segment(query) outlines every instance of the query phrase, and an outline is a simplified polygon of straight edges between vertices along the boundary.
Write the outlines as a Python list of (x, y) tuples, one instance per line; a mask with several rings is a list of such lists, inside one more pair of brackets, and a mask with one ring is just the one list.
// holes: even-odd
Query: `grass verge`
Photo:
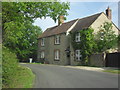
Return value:
[(115, 70), (117, 69), (113, 70), (105, 70), (102, 72), (107, 72), (111, 73), (120, 74), (120, 70)]
[[(18, 67), (18, 71), (14, 79), (13, 79), (13, 82), (9, 85), (9, 87), (7, 87), (7, 88), (32, 88), (33, 85), (33, 83), (35, 76), (29, 68), (21, 66)], [(5, 88), (6, 88), (6, 87)]]

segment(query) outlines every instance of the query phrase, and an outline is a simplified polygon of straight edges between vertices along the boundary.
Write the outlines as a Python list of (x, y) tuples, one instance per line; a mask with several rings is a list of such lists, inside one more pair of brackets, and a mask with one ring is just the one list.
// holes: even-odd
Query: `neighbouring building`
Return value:
[[(64, 22), (64, 16), (60, 16), (60, 18), (57, 26), (52, 27), (48, 28), (43, 33), (38, 39), (38, 48), (39, 46), (38, 52), (38, 56), (37, 58), (38, 62), (44, 62), (52, 64), (65, 65), (78, 65), (81, 61), (81, 57), (80, 50), (74, 50), (71, 44), (70, 39), (70, 33), (71, 31), (82, 30), (90, 27), (94, 29), (94, 33), (95, 35), (98, 30), (99, 32), (99, 27), (105, 22), (111, 22), (116, 35), (120, 34), (119, 33), (119, 30), (113, 22), (111, 21), (112, 17), (111, 9), (108, 7), (106, 10), (106, 14), (103, 12), (86, 17), (78, 19), (73, 20), (68, 22)], [(78, 33), (75, 38), (76, 42), (79, 42), (80, 40), (80, 34)], [(70, 55), (68, 54), (70, 51)]]

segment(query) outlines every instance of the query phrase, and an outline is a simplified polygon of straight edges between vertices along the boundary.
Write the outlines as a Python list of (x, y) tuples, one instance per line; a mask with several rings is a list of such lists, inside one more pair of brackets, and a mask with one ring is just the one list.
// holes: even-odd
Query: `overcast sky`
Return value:
[[(70, 10), (68, 12), (69, 16), (68, 14), (67, 19), (65, 22), (79, 18), (81, 18), (92, 15), (97, 13), (104, 12), (106, 11), (104, 10), (106, 10), (108, 6), (112, 9), (112, 20), (118, 27), (118, 3), (116, 2), (70, 2)], [(57, 22), (55, 23), (51, 18), (47, 17), (46, 19), (36, 19), (34, 25), (36, 25), (42, 28), (43, 32), (44, 31), (48, 28), (54, 26), (58, 24)]]

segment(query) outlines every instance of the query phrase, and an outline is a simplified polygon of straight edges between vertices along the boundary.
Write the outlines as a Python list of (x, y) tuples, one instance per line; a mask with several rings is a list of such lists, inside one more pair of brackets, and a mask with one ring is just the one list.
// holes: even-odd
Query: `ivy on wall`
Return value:
[[(88, 65), (89, 63), (88, 57), (93, 53), (96, 51), (94, 51), (96, 46), (96, 45), (94, 41), (94, 37), (93, 32), (94, 30), (92, 28), (88, 28), (83, 30), (78, 30), (74, 32), (71, 32), (70, 36), (71, 34), (71, 43), (73, 47), (74, 50), (80, 49), (81, 51), (82, 59), (81, 57), (82, 60), (81, 61), (82, 65)], [(75, 39), (75, 37), (77, 33), (80, 33), (80, 42), (76, 42)]]

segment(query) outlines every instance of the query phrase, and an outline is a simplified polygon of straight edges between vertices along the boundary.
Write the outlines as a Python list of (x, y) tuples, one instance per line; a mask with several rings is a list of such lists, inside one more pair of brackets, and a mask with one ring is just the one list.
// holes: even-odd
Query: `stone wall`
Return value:
[[(90, 27), (94, 29), (94, 33), (92, 34), (96, 34), (99, 30), (99, 28), (102, 24), (103, 25), (104, 22), (108, 22), (111, 23), (113, 22), (112, 21), (108, 19), (106, 15), (103, 13), (93, 22), (93, 23)], [(112, 27), (113, 25), (112, 30), (116, 32), (114, 33), (117, 35), (119, 35), (120, 32), (117, 27), (113, 24), (112, 25)]]
[(103, 53), (101, 54), (95, 54), (91, 55), (89, 59), (90, 59), (90, 66), (97, 66), (101, 67), (105, 66), (105, 62), (104, 55)]
[[(60, 44), (59, 45), (55, 45), (54, 42), (54, 35), (49, 37), (46, 37), (45, 40), (45, 46), (43, 47), (40, 46), (40, 40), (39, 38), (39, 42), (38, 46), (39, 44), (38, 48), (39, 46), (38, 55), (38, 61), (40, 61), (39, 56), (40, 58), (40, 51), (44, 50), (45, 52), (45, 62), (49, 63), (50, 64), (64, 65), (68, 65), (69, 64), (69, 60), (70, 60), (67, 56), (65, 50), (70, 44), (69, 45), (70, 42), (68, 36), (65, 35), (65, 33), (61, 34), (59, 34), (60, 36)], [(56, 49), (60, 51), (60, 60), (56, 61), (54, 58), (54, 52)]]

